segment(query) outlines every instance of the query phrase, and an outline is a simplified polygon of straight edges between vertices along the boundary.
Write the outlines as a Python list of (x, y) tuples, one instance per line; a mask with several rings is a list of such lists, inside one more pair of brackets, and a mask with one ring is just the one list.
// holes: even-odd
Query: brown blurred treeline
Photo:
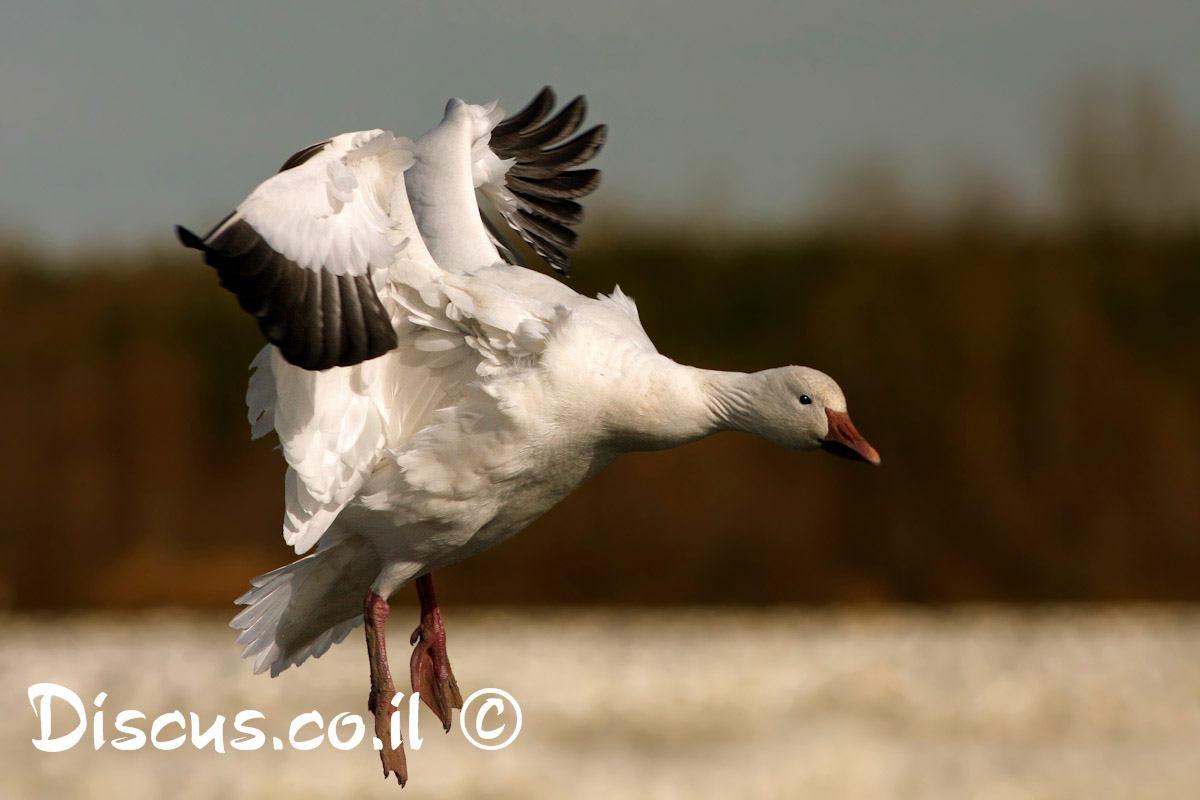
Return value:
[[(765, 235), (634, 229), (610, 221), (590, 229), (571, 284), (582, 292), (608, 291), (615, 281), (638, 300), (646, 327), (664, 353), (701, 367), (748, 370), (789, 363), (814, 365), (840, 380), (860, 429), (884, 456), (882, 469), (782, 449), (732, 433), (675, 451), (625, 457), (512, 541), (439, 575), (439, 592), (457, 602), (874, 602), (1200, 600), (1200, 237), (1186, 157), (1172, 171), (1138, 154), (1145, 131), (1097, 145), (1099, 125), (1068, 126), (1061, 159), (1062, 214), (1038, 225), (998, 212), (1004, 203), (964, 202), (934, 222), (899, 201), (856, 217), (841, 194), (837, 213), (799, 233)], [(0, 252), (0, 353), (5, 505), (0, 521), (0, 608), (228, 606), (249, 579), (294, 557), (281, 541), (282, 460), (270, 441), (249, 442), (243, 402), (248, 363), (261, 344), (258, 331), (202, 263), (181, 252), (92, 256), (87, 263), (54, 264), (29, 249)], [(1084, 92), (1069, 122), (1091, 114)]]
[[(589, 291), (616, 277), (640, 303), (645, 324), (662, 349), (680, 360), (713, 368), (752, 369), (787, 363), (811, 364), (836, 375), (848, 394), (856, 421), (885, 459), (881, 469), (781, 450), (733, 433), (672, 452), (628, 456), (516, 539), (446, 574), (446, 595), (470, 601), (715, 601), (1200, 599), (1200, 238), (1192, 235), (1146, 237), (1110, 232), (1088, 235), (911, 234), (881, 238), (818, 236), (710, 247), (673, 240), (613, 240), (585, 252), (577, 262), (578, 286)], [(282, 461), (266, 440), (250, 443), (242, 404), (247, 364), (261, 343), (257, 330), (201, 264), (173, 255), (70, 273), (33, 268), (8, 255), (0, 268), (0, 304), (7, 332), (0, 348), (5, 504), (0, 531), (6, 554), (0, 574), (5, 603), (18, 608), (230, 602), (248, 579), (290, 557), (280, 538)]]

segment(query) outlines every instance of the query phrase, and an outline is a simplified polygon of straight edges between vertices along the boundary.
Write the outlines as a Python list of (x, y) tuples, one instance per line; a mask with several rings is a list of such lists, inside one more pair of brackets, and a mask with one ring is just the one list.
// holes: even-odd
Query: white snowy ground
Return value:
[[(287, 740), (290, 719), (316, 708), (326, 723), (342, 710), (366, 716), (367, 666), (360, 631), (325, 656), (273, 679), (252, 675), (223, 619), (166, 613), (146, 616), (0, 617), (0, 798), (409, 798), (821, 798), (995, 800), (1200, 798), (1200, 609), (1163, 608), (848, 612), (688, 610), (483, 611), (446, 607), (450, 657), (465, 695), (485, 686), (503, 688), (520, 702), (524, 726), (515, 742), (501, 751), (477, 750), (464, 739), (458, 721), (447, 736), (422, 709), (422, 749), (408, 752), (410, 782), (405, 790), (383, 780), (369, 742), (344, 752), (325, 742), (312, 751), (272, 750), (271, 736)], [(41, 730), (27, 696), (30, 684), (53, 682), (77, 692), (90, 715), (98, 692), (106, 692), (103, 747), (93, 749), (93, 727), (66, 753), (41, 753), (31, 742)], [(144, 712), (150, 720), (177, 709), (197, 713), (203, 729), (224, 714), (226, 754), (185, 744), (177, 750), (116, 751), (113, 718), (125, 708)], [(261, 710), (267, 746), (251, 753), (232, 750), (233, 717), (243, 709)], [(415, 622), (415, 609), (396, 608), (390, 630), (393, 673), (407, 687), (407, 634)], [(74, 728), (77, 717), (63, 701), (54, 701), (52, 737)], [(482, 718), (484, 730), (514, 722), (510, 710)], [(306, 740), (319, 732), (309, 725), (296, 736)], [(160, 738), (174, 738), (180, 729), (168, 725)]]

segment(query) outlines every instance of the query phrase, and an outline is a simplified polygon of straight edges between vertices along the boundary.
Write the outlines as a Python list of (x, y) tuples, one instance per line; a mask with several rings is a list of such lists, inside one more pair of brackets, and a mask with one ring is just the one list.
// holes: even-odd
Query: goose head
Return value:
[(793, 449), (822, 449), (835, 455), (876, 465), (880, 463), (880, 454), (858, 433), (849, 416), (843, 392), (834, 380), (820, 371), (805, 367), (790, 366), (753, 373), (735, 413), (739, 428), (762, 437), (774, 443)]

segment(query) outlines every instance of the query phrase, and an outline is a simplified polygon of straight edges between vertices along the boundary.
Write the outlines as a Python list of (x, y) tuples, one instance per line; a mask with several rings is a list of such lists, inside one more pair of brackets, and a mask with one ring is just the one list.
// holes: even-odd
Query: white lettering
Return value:
[(409, 744), (412, 750), (420, 750), (422, 745), (423, 740), (419, 734), (419, 719), (418, 714), (420, 707), (420, 697), (419, 692), (414, 692), (409, 698)]
[[(151, 742), (158, 750), (173, 750), (182, 746), (186, 740), (186, 722), (182, 713), (177, 710), (167, 714), (161, 715), (154, 720), (151, 729)], [(160, 741), (159, 736), (163, 728), (172, 723), (178, 725), (184, 733), (173, 739), (165, 741)]]
[(143, 713), (133, 710), (125, 710), (118, 714), (115, 721), (115, 727), (119, 733), (128, 734), (127, 736), (115, 739), (111, 743), (114, 748), (121, 750), (138, 750), (146, 744), (146, 734), (140, 729), (128, 726), (126, 723), (134, 719), (147, 719)]
[(218, 715), (212, 725), (202, 735), (199, 731), (200, 722), (197, 713), (190, 712), (191, 724), (191, 742), (194, 747), (202, 750), (210, 741), (215, 743), (214, 748), (218, 754), (224, 754), (223, 724), (226, 718), (222, 715)]
[[(48, 683), (40, 683), (29, 686), (28, 697), (41, 724), (40, 738), (31, 741), (36, 747), (43, 752), (62, 752), (69, 749), (79, 742), (86, 730), (87, 722), (84, 707), (79, 697), (71, 690), (58, 684)], [(51, 699), (55, 697), (67, 701), (77, 714), (78, 724), (71, 733), (51, 739), (52, 722)]]
[[(328, 728), (328, 741), (338, 750), (349, 750), (357, 746), (363, 740), (365, 729), (363, 721), (359, 716), (348, 712), (342, 712), (332, 719)], [(354, 732), (348, 740), (342, 740), (337, 733), (339, 722), (344, 718), (348, 718), (346, 723), (353, 726)]]
[(298, 716), (293, 719), (289, 729), (289, 742), (293, 748), (304, 751), (313, 749), (319, 746), (324, 737), (324, 733), (306, 740), (298, 740), (296, 736), (299, 730), (306, 725), (313, 724), (323, 728), (323, 717), (315, 710)]
[(236, 749), (246, 751), (259, 749), (265, 744), (266, 740), (262, 731), (255, 727), (246, 725), (246, 722), (252, 719), (265, 719), (265, 715), (255, 710), (243, 710), (236, 715), (233, 728), (239, 733), (253, 735), (240, 737), (231, 740), (230, 744)]
[(403, 698), (403, 693), (398, 692), (393, 697), (391, 701), (393, 709), (390, 713), (390, 736), (393, 749), (399, 748), (402, 744), (402, 738), (400, 728), (400, 715), (396, 713)]
[[(95, 750), (99, 750), (105, 742), (103, 731), (103, 711), (98, 711), (94, 714), (93, 721), (93, 742)], [(102, 706), (107, 694), (101, 691), (94, 700), (94, 704), (98, 709)]]

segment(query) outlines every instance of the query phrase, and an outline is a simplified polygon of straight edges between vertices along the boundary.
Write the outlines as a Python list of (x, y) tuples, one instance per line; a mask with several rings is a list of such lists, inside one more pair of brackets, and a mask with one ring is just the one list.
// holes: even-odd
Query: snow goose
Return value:
[(556, 270), (566, 273), (583, 210), (576, 201), (598, 185), (599, 171), (574, 168), (593, 158), (606, 136), (602, 125), (572, 138), (585, 116), (582, 96), (551, 117), (555, 97), (548, 88), (508, 120), (498, 108), (451, 100), (441, 123), (414, 142), (381, 130), (347, 133), (299, 151), (204, 238), (179, 227), (182, 244), (199, 250), (246, 310), (256, 316), (269, 343), (254, 360), (247, 399), (254, 437), (276, 431), (286, 463), (284, 537), (304, 558), (255, 579), (232, 623), (256, 669), (274, 674), (323, 653), (365, 622), (376, 733), (383, 742), (383, 772), (407, 780), (403, 748), (389, 738), (393, 691), (383, 632), (391, 594), (415, 579), (422, 608), (409, 667), (412, 684), (449, 730), (453, 708), (463, 704), (446, 655), (445, 632), (430, 574), (511, 537), (622, 453), (674, 447), (726, 429), (750, 432), (793, 449), (819, 448), (877, 465), (879, 457), (851, 424), (842, 392), (831, 378), (811, 368), (785, 367), (751, 374), (711, 371), (681, 365), (660, 354), (643, 331), (634, 302), (617, 289), (609, 296), (583, 297), (552, 276), (519, 266), (516, 252), (480, 213), (476, 191), (491, 201), (507, 223)]

